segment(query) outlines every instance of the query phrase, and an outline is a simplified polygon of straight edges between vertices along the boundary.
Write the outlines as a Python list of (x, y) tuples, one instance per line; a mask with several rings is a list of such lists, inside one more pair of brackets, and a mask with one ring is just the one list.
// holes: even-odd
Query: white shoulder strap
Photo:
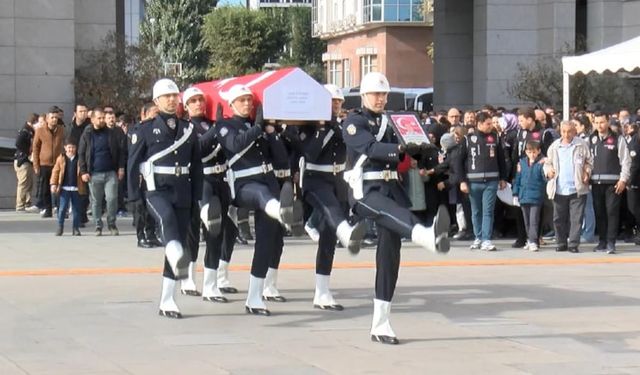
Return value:
[(169, 147), (151, 156), (147, 161), (152, 164), (159, 159), (171, 153), (183, 144), (185, 143), (192, 133), (193, 129), (193, 124), (189, 124), (189, 126), (184, 132), (184, 134)]
[(376, 141), (380, 142), (384, 136), (385, 133), (388, 125), (388, 119), (385, 113), (382, 116), (381, 124), (378, 132), (375, 137), (376, 139)]
[(229, 159), (227, 163), (228, 167), (229, 168), (239, 160), (255, 143), (255, 141), (252, 141), (247, 147), (235, 155), (230, 159)]
[(332, 129), (330, 129), (325, 136), (323, 140), (322, 147), (323, 148), (327, 145), (331, 138), (334, 134), (334, 130)]
[(205, 163), (213, 159), (218, 154), (221, 149), (221, 146), (218, 142), (218, 144), (211, 153), (203, 158), (202, 157), (202, 162)]

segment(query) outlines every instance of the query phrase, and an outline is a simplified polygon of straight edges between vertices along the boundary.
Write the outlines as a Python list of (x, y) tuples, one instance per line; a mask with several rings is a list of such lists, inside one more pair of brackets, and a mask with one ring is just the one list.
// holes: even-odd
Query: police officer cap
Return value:
[(331, 93), (332, 99), (338, 99), (344, 101), (345, 99), (341, 89), (337, 86), (333, 84), (325, 84), (324, 87)]
[(371, 72), (366, 74), (363, 78), (361, 82), (360, 89), (360, 94), (383, 92), (387, 93), (390, 92), (390, 86), (388, 81), (386, 77), (382, 73), (376, 72)]
[(164, 78), (157, 81), (156, 82), (153, 87), (153, 100), (163, 95), (172, 94), (179, 94), (179, 89), (175, 82), (166, 78)]
[(200, 96), (205, 97), (205, 95), (203, 91), (196, 87), (188, 87), (184, 92), (182, 97), (182, 101), (185, 107), (186, 107), (190, 99), (196, 96)]
[(220, 91), (221, 98), (226, 99), (230, 106), (233, 102), (233, 101), (242, 96), (249, 95), (253, 96), (252, 92), (249, 88), (245, 86), (240, 84), (236, 84), (227, 91), (226, 92)]

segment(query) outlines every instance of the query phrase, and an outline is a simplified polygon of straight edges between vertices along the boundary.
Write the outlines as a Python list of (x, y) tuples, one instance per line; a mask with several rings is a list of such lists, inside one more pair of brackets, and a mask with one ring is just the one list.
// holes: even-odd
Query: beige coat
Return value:
[[(589, 181), (584, 182), (585, 176), (590, 176), (593, 166), (593, 157), (586, 141), (577, 136), (573, 138), (576, 145), (573, 152), (574, 180), (578, 196), (589, 193)], [(558, 152), (562, 139), (558, 139), (552, 143), (547, 152), (547, 156), (543, 168), (546, 176), (549, 176), (551, 169), (555, 170), (555, 178), (550, 179), (547, 183), (546, 191), (549, 198), (552, 199), (555, 197), (557, 181), (559, 174), (559, 165)]]

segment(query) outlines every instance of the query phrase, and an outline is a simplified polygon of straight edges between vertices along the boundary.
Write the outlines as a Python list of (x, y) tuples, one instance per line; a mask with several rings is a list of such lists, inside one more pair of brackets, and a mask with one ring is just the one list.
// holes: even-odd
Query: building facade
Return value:
[(0, 0), (0, 112), (2, 116), (0, 123), (0, 137), (15, 137), (16, 131), (25, 121), (27, 114), (34, 112), (39, 113), (45, 112), (51, 105), (57, 105), (64, 109), (67, 121), (73, 109), (74, 97), (73, 82), (76, 67), (82, 65), (85, 54), (100, 46), (102, 40), (107, 34), (116, 30), (116, 0)]
[(263, 8), (288, 7), (298, 6), (311, 7), (311, 0), (246, 0), (246, 4), (247, 8), (251, 9), (256, 10)]
[(485, 104), (509, 107), (520, 104), (508, 94), (507, 89), (518, 68), (518, 64), (527, 64), (542, 56), (561, 56), (568, 50), (585, 45), (588, 53), (640, 35), (640, 0), (526, 0), (516, 1), (494, 0), (473, 1), (461, 0), (435, 0), (435, 63), (434, 106), (438, 109), (454, 106), (465, 108), (478, 108)]
[(327, 41), (327, 51), (323, 56), (327, 74), (327, 81), (342, 87), (358, 87), (361, 79), (369, 71), (379, 71), (387, 76), (392, 86), (410, 88), (431, 87), (433, 82), (433, 65), (427, 53), (427, 46), (432, 42), (432, 17), (429, 13), (426, 18), (422, 10), (422, 0), (312, 0), (312, 35)]

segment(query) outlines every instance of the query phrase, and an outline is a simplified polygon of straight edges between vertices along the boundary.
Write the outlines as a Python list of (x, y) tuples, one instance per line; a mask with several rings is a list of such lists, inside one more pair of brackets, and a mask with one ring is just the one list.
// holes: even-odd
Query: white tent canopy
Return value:
[(602, 73), (606, 71), (616, 72), (620, 70), (631, 71), (640, 67), (640, 36), (621, 43), (590, 53), (579, 56), (570, 56), (562, 58), (563, 72), (563, 115), (564, 119), (568, 119), (569, 113), (569, 76), (579, 72), (586, 74), (591, 72)]

